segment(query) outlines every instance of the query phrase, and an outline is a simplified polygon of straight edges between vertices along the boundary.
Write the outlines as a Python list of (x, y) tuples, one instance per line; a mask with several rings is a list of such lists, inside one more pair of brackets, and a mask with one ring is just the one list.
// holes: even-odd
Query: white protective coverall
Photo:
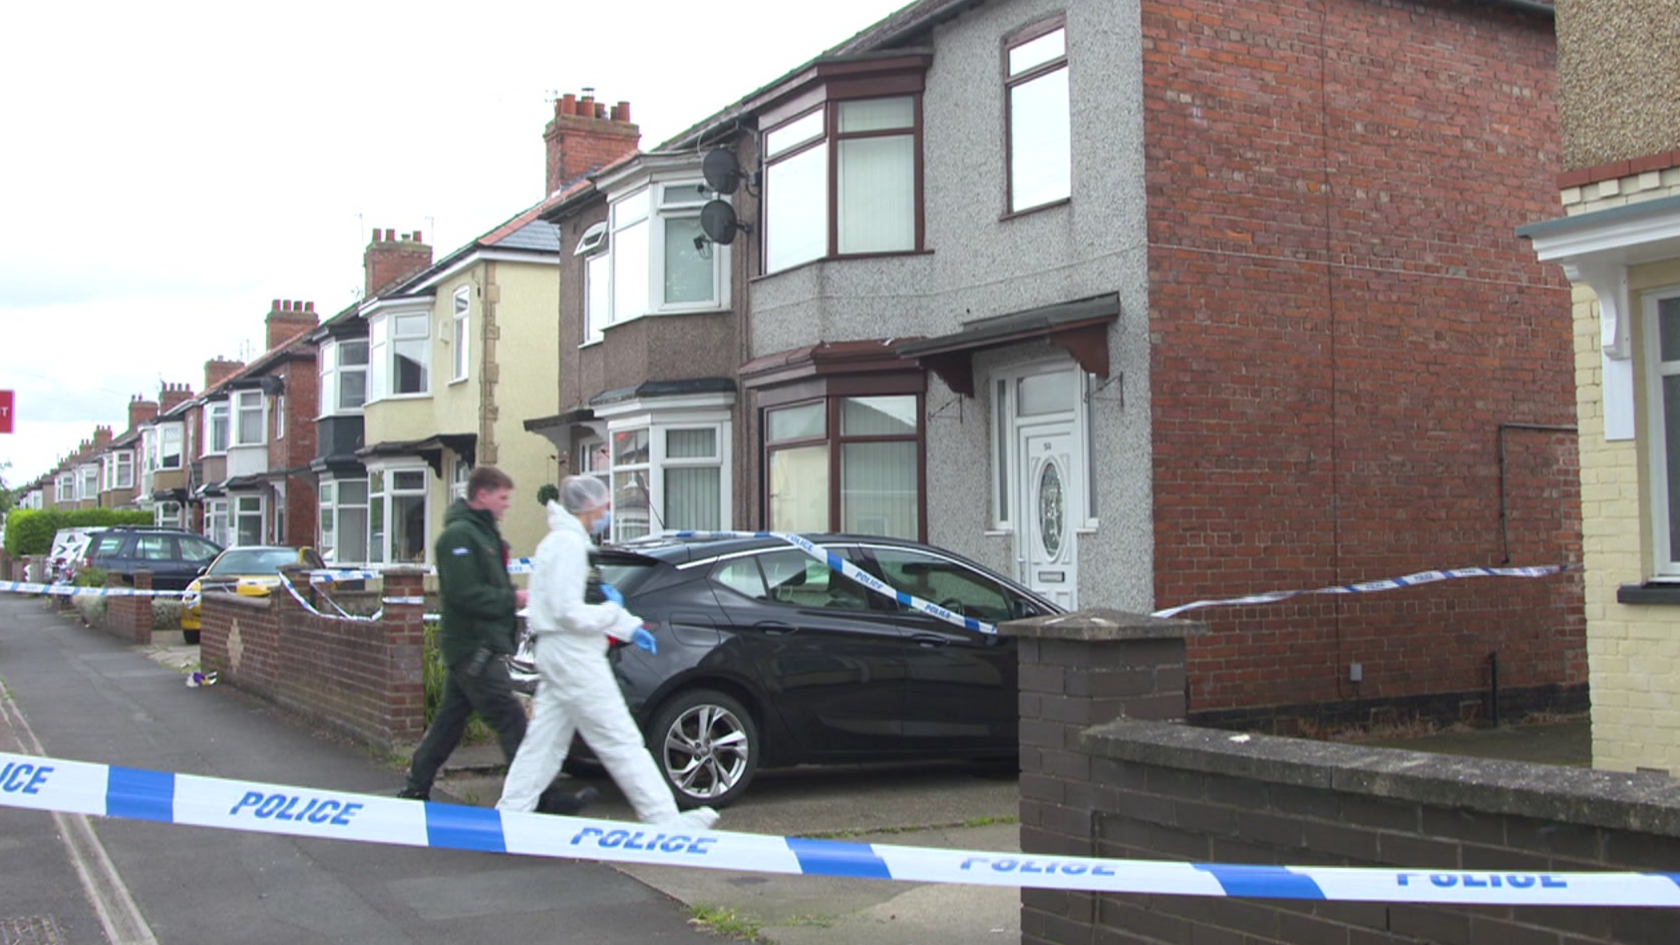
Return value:
[(580, 732), (644, 822), (704, 829), (716, 821), (717, 813), (706, 807), (679, 814), (671, 790), (646, 748), (607, 661), (608, 637), (627, 642), (643, 621), (616, 603), (587, 604), (584, 599), (591, 541), (580, 521), (557, 502), (548, 503), (549, 535), (539, 544), (534, 559), (527, 614), (528, 625), (535, 638), (535, 660), (539, 675), (532, 717), (524, 739), (507, 774), (498, 810), (532, 811), (561, 768), (575, 732)]

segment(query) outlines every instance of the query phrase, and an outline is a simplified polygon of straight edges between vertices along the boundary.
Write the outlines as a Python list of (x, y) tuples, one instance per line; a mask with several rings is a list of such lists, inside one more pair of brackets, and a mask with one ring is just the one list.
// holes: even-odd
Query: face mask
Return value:
[(612, 518), (612, 511), (609, 509), (605, 511), (596, 519), (591, 528), (591, 534), (598, 537), (603, 537), (610, 533)]

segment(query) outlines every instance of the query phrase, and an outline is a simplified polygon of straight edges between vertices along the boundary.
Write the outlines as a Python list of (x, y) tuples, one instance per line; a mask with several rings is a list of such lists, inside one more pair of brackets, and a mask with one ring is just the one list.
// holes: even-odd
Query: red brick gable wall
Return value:
[[(1579, 490), (1572, 434), (1508, 429), (1502, 522), (1501, 424), (1574, 425), (1574, 383), (1569, 291), (1559, 271), (1538, 265), (1516, 226), (1555, 215), (1560, 133), (1555, 106), (1555, 43), (1549, 19), (1449, 2), (1147, 0), (1142, 6), (1150, 256), (1157, 602), (1163, 607), (1198, 599), (1371, 580), (1431, 568), (1579, 560)], [(1191, 713), (1479, 692), (1489, 684), (1488, 654), (1499, 652), (1502, 686), (1534, 689), (1585, 685), (1584, 618), (1577, 579), (1473, 580), (1358, 598), (1309, 597), (1264, 607), (1200, 611), (1214, 631), (1188, 644)], [(1348, 682), (1349, 663), (1362, 663), (1364, 683)]]

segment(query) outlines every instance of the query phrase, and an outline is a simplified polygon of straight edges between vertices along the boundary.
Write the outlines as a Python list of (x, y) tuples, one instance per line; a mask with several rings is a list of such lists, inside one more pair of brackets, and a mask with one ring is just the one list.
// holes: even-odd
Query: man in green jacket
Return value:
[[(469, 474), (466, 499), (454, 502), (446, 516), (446, 525), (434, 545), (441, 601), (440, 651), (448, 670), (440, 704), (412, 759), (407, 782), (399, 797), (427, 800), (440, 767), (457, 746), (474, 711), (482, 715), (497, 734), (503, 754), (511, 764), (526, 731), (526, 715), (514, 692), (505, 658), (517, 650), (517, 611), (527, 604), (527, 591), (515, 588), (508, 576), (508, 548), (497, 527), (509, 507), (514, 486), (511, 477), (493, 466), (479, 466)], [(538, 809), (546, 812), (575, 813), (590, 799), (591, 787), (571, 796), (550, 787)]]

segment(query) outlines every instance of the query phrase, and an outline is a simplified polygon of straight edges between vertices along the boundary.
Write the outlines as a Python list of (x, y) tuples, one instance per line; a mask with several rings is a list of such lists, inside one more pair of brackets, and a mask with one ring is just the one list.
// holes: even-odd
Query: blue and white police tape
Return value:
[(948, 623), (979, 633), (997, 634), (995, 625), (955, 613), (941, 606), (896, 589), (836, 554), (796, 534), (767, 532), (718, 532), (679, 531), (667, 533), (667, 537), (683, 539), (771, 538), (784, 541), (878, 594), (894, 599), (900, 604), (922, 612)]
[(1276, 591), (1234, 598), (1197, 601), (1154, 612), (1153, 617), (1171, 617), (1188, 610), (1207, 607), (1273, 603), (1303, 595), (1334, 595), (1357, 594), (1387, 591), (1450, 580), (1484, 577), (1540, 578), (1580, 569), (1580, 565), (1552, 565), (1496, 568), (1472, 567), (1425, 571), (1394, 578), (1305, 590)]
[(113, 597), (132, 597), (136, 596), (159, 597), (180, 597), (184, 592), (177, 590), (145, 590), (126, 587), (89, 587), (60, 584), (46, 584), (9, 581), (0, 583), (0, 593), (13, 593), (79, 597), (86, 596)]
[[(329, 569), (309, 570), (311, 583), (327, 583), (341, 581), (370, 580), (383, 578), (383, 572), (378, 570), (349, 568), (345, 569)], [(526, 557), (508, 559), (507, 573), (514, 574), (532, 573), (533, 568), (533, 559)], [(428, 566), (413, 566), (427, 574), (435, 574), (435, 568)]]
[(715, 831), (698, 832), (649, 825), (421, 802), (374, 795), (197, 776), (0, 752), (0, 806), (307, 837), (584, 860), (682, 866), (752, 872), (1136, 894), (1469, 905), (1680, 907), (1680, 874), (1268, 866), (1174, 862), (899, 846)]

